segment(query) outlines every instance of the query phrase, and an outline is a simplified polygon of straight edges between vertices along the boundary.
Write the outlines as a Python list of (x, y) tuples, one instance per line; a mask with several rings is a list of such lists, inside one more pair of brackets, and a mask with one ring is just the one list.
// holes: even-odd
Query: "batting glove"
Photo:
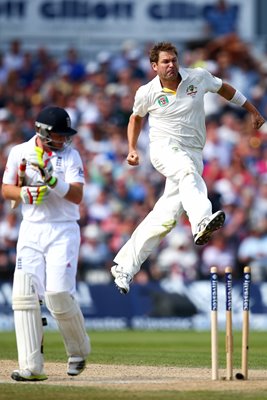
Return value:
[(20, 195), (21, 199), (24, 204), (31, 204), (38, 205), (42, 204), (45, 200), (48, 194), (48, 187), (44, 185), (45, 186), (25, 186), (21, 188)]
[(28, 156), (28, 160), (34, 167), (38, 169), (41, 174), (43, 180), (51, 186), (55, 185), (55, 179), (53, 176), (53, 168), (50, 157), (52, 155), (43, 151), (43, 149), (37, 146), (35, 146), (34, 151), (29, 154)]

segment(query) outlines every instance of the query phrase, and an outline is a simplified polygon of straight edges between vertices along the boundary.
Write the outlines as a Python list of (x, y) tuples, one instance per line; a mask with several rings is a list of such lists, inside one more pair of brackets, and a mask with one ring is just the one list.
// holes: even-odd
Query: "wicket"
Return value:
[[(218, 276), (216, 267), (212, 267), (210, 270), (211, 290), (211, 376), (212, 380), (219, 380), (218, 346)], [(243, 310), (242, 337), (241, 372), (237, 373), (235, 377), (238, 379), (248, 379), (248, 349), (249, 327), (249, 318), (251, 275), (251, 271), (250, 267), (246, 266), (243, 272)], [(233, 380), (233, 339), (232, 316), (232, 268), (228, 266), (225, 270), (225, 288), (226, 310), (226, 326), (225, 330), (226, 360), (226, 380)]]

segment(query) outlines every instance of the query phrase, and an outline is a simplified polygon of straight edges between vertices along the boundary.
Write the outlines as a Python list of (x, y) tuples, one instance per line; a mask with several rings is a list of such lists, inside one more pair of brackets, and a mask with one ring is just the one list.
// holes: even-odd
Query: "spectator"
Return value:
[(254, 200), (251, 206), (250, 215), (249, 214), (250, 221), (253, 227), (257, 227), (256, 226), (261, 224), (263, 220), (267, 217), (267, 176), (264, 176), (260, 181), (259, 189), (257, 193), (257, 196), (254, 197)]
[(103, 233), (100, 228), (97, 224), (93, 223), (94, 224), (89, 224), (83, 228), (82, 233), (82, 241), (80, 249), (79, 263), (79, 267), (80, 277), (81, 278), (86, 280), (86, 275), (89, 270), (98, 269), (105, 269), (107, 266), (110, 259), (110, 253), (104, 237)]
[[(6, 82), (8, 77), (8, 68), (5, 64), (4, 59), (4, 57), (2, 53), (0, 53), (0, 84), (2, 84)], [(1, 103), (0, 106), (1, 108)]]
[[(227, 241), (224, 235), (220, 232), (221, 233), (215, 233), (212, 238), (210, 244), (203, 249), (202, 255), (201, 274), (203, 278), (208, 279), (210, 272), (210, 268), (214, 266), (217, 267), (218, 275), (222, 278), (224, 275), (225, 268), (228, 266), (235, 266), (234, 259), (234, 255), (230, 248), (227, 245)], [(237, 271), (233, 271), (235, 275)]]
[(72, 82), (75, 82), (80, 81), (85, 78), (85, 67), (82, 61), (79, 60), (77, 50), (72, 47), (67, 50), (67, 51), (65, 59), (62, 60), (59, 64), (59, 74), (63, 75), (67, 75)]
[(179, 273), (182, 277), (183, 280), (187, 282), (195, 280), (198, 278), (198, 268), (197, 270), (198, 257), (196, 249), (193, 245), (193, 242), (190, 236), (186, 230), (177, 230), (168, 238), (166, 238), (167, 243), (167, 247), (163, 249), (158, 257), (158, 264), (161, 270), (166, 272), (166, 275), (172, 275), (173, 271), (175, 267), (179, 269)]
[(23, 65), (23, 53), (21, 49), (21, 43), (19, 39), (15, 39), (10, 42), (10, 46), (8, 51), (7, 52), (4, 57), (4, 64), (8, 70), (9, 71), (17, 71), (21, 69)]
[(240, 264), (240, 269), (248, 265), (251, 267), (252, 273), (252, 282), (259, 282), (266, 281), (267, 277), (267, 218), (265, 218), (260, 225), (256, 227), (251, 229), (249, 235), (242, 240), (239, 247), (238, 252), (238, 261)]
[(204, 7), (203, 13), (204, 19), (206, 23), (206, 32), (208, 36), (215, 37), (235, 33), (237, 32), (238, 22), (238, 16), (239, 10), (238, 5), (230, 4), (225, 0), (216, 0), (215, 4), (208, 5)]
[(5, 248), (6, 248), (11, 252), (15, 251), (17, 241), (18, 237), (19, 227), (19, 222), (17, 214), (14, 212), (9, 212), (6, 216), (5, 220), (0, 222), (0, 247)]

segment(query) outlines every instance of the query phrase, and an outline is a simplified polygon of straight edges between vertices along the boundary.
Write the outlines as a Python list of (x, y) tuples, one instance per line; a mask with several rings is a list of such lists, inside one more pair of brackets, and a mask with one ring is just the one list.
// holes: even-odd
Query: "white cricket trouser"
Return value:
[(151, 211), (135, 230), (130, 238), (117, 254), (114, 260), (118, 265), (122, 266), (124, 270), (133, 276), (139, 271), (142, 264), (152, 252), (164, 236), (172, 230), (176, 224), (177, 220), (185, 210), (190, 222), (193, 235), (196, 231), (197, 225), (203, 218), (212, 214), (212, 206), (207, 196), (207, 187), (201, 175), (203, 171), (202, 151), (198, 149), (187, 148), (183, 148), (173, 139), (162, 139), (150, 144), (150, 156), (152, 164), (160, 173), (166, 177), (166, 182), (164, 192)]
[(32, 274), (38, 291), (39, 298), (43, 300), (45, 291), (54, 292), (67, 292), (73, 295), (76, 290), (76, 278), (78, 258), (80, 242), (80, 230), (77, 222), (58, 222), (36, 223), (23, 220), (21, 224), (17, 246), (17, 251), (16, 270), (22, 269), (26, 272)]
[(59, 326), (65, 345), (68, 356), (79, 356), (86, 357), (90, 351), (90, 343), (86, 333), (83, 317), (77, 302), (72, 297), (76, 289), (76, 277), (80, 240), (80, 230), (77, 222), (57, 222), (37, 223), (22, 221), (17, 248), (17, 256), (13, 290), (13, 306), (19, 363), (20, 369), (28, 369), (35, 374), (43, 373), (42, 337), (43, 333), (39, 300), (46, 296), (47, 307)]

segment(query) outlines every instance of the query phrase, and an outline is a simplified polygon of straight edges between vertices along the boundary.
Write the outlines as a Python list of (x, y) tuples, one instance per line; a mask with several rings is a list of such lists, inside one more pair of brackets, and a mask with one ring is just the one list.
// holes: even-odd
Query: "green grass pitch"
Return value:
[[(182, 331), (130, 331), (93, 331), (89, 333), (92, 345), (92, 353), (88, 360), (88, 364), (102, 364), (148, 366), (165, 366), (187, 368), (210, 368), (210, 332)], [(235, 395), (242, 399), (267, 399), (267, 390), (240, 393), (233, 391), (227, 392), (223, 390), (211, 391), (188, 391), (180, 392), (169, 390), (167, 386), (165, 391), (148, 391), (142, 392), (142, 386), (139, 391), (127, 393), (127, 388), (107, 390), (103, 388), (93, 387), (85, 387), (57, 386), (49, 384), (29, 383), (17, 383), (10, 380), (10, 383), (0, 383), (0, 400), (10, 400), (23, 399), (32, 400), (38, 398), (46, 399), (68, 400), (99, 399), (104, 400), (119, 399), (134, 399), (139, 400), (160, 399), (164, 400), (173, 399), (196, 399), (200, 400), (209, 398), (229, 400)], [(249, 338), (249, 368), (267, 370), (266, 332), (256, 332), (252, 331)], [(66, 363), (66, 357), (62, 340), (58, 332), (45, 332), (45, 361), (50, 361)], [(1, 360), (17, 360), (15, 337), (14, 332), (0, 332)], [(234, 365), (237, 369), (241, 363), (241, 332), (234, 332)], [(225, 333), (219, 332), (219, 349), (220, 367), (225, 368)]]

